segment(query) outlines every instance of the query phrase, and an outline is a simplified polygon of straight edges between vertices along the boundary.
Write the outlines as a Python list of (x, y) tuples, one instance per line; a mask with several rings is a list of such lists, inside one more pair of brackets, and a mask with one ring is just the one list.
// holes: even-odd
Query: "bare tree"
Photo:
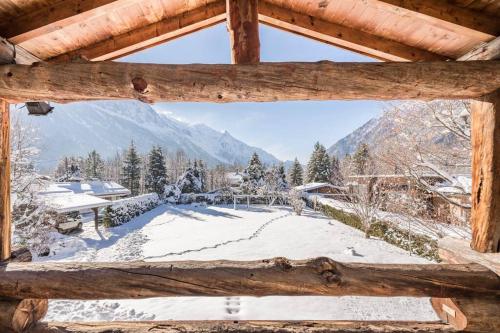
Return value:
[(391, 106), (387, 111), (386, 116), (392, 117), (395, 121), (395, 125), (385, 139), (383, 143), (377, 147), (377, 155), (380, 161), (399, 173), (411, 176), (419, 187), (424, 190), (440, 197), (451, 204), (470, 210), (470, 204), (461, 201), (441, 191), (435, 182), (431, 182), (429, 176), (437, 176), (446, 181), (446, 186), (451, 189), (454, 194), (470, 195), (470, 182), (464, 177), (457, 176), (458, 173), (470, 173), (471, 148), (470, 137), (470, 103), (466, 101), (446, 101), (420, 102), (414, 102)]

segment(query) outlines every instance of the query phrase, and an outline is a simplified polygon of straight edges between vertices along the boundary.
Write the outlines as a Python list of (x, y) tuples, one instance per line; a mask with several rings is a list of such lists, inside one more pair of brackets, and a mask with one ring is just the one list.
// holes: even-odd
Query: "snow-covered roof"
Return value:
[(45, 195), (43, 198), (45, 204), (55, 210), (59, 213), (65, 213), (75, 211), (79, 211), (94, 208), (98, 208), (108, 206), (112, 204), (112, 202), (95, 196), (81, 193), (80, 194), (68, 193), (64, 193), (62, 194), (57, 194)]
[(297, 186), (294, 189), (298, 191), (309, 191), (317, 189), (324, 187), (334, 188), (337, 189), (341, 189), (341, 187), (335, 186), (329, 183), (325, 183), (316, 182), (312, 183), (308, 183), (303, 185)]
[(226, 179), (232, 184), (237, 185), (241, 184), (244, 180), (244, 176), (243, 173), (239, 172), (227, 172), (225, 175)]
[(62, 182), (52, 183), (38, 193), (40, 195), (63, 194), (73, 193), (76, 194), (87, 194), (97, 196), (124, 196), (130, 194), (130, 190), (112, 181), (108, 181), (92, 180), (94, 181), (72, 182)]

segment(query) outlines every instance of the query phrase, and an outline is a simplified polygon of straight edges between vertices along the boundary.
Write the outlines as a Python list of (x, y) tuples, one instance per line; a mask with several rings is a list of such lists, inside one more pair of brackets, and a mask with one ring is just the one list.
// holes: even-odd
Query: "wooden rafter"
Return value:
[(456, 60), (460, 61), (485, 60), (495, 60), (500, 58), (500, 37), (498, 37), (493, 40), (487, 43), (482, 43), (473, 48), (473, 49)]
[(500, 32), (500, 19), (477, 11), (466, 8), (456, 6), (447, 1), (425, 0), (376, 0), (376, 1), (389, 4), (419, 14), (425, 18), (425, 16), (438, 19), (447, 22), (492, 36), (497, 36)]
[(284, 258), (254, 261), (191, 261), (169, 262), (85, 263), (11, 263), (0, 265), (0, 297), (19, 299), (120, 299), (171, 296), (230, 296), (234, 295), (249, 296), (342, 296), (351, 295), (355, 296), (472, 297), (490, 296), (500, 298), (500, 280), (497, 275), (481, 265), (380, 264), (342, 263), (326, 258), (293, 261)]
[(112, 60), (156, 45), (163, 42), (177, 38), (224, 21), (226, 16), (225, 11), (226, 9), (225, 0), (220, 0), (201, 7), (195, 8), (184, 13), (173, 17), (169, 17), (162, 20), (143, 27), (99, 42), (55, 57), (48, 60), (54, 62), (62, 62), (81, 57), (85, 59), (95, 61)]
[(392, 61), (418, 61), (445, 60), (445, 57), (425, 50), (420, 49), (362, 31), (297, 12), (290, 9), (278, 6), (265, 1), (259, 1), (259, 17), (260, 21), (273, 27), (314, 39), (359, 53), (367, 55), (381, 60)]
[(116, 322), (96, 323), (88, 322), (78, 323), (58, 322), (40, 323), (29, 332), (34, 333), (80, 333), (84, 332), (93, 333), (125, 332), (130, 333), (149, 333), (154, 332), (173, 333), (177, 332), (190, 333), (218, 333), (222, 332), (231, 333), (267, 333), (271, 332), (290, 333), (326, 333), (373, 333), (377, 332), (394, 333), (453, 333), (453, 328), (446, 324), (435, 322), (414, 322), (408, 321), (404, 322), (390, 321), (386, 322), (352, 321), (228, 321), (164, 321), (136, 322)]
[(138, 64), (114, 62), (103, 62), (40, 64), (36, 66), (14, 65), (0, 65), (0, 95), (11, 101), (67, 101), (113, 99), (138, 99), (149, 102), (168, 101), (217, 102), (255, 102), (297, 100), (354, 100), (435, 99), (440, 98), (459, 99), (480, 97), (500, 88), (500, 62), (494, 61), (391, 63), (335, 63), (324, 61), (317, 63), (262, 63), (255, 65), (207, 65), (203, 64), (177, 65)]
[(254, 64), (260, 62), (260, 46), (258, 20), (258, 0), (227, 0), (227, 28), (229, 33), (231, 46), (231, 59), (233, 64)]
[(71, 24), (74, 24), (98, 15), (102, 15), (111, 10), (137, 1), (135, 0), (61, 0), (53, 2), (50, 6), (43, 7), (24, 16), (20, 17), (14, 17), (10, 20), (3, 21), (0, 26), (0, 30), (4, 37), (8, 38), (12, 43), (18, 44), (39, 36), (43, 35), (62, 28)]

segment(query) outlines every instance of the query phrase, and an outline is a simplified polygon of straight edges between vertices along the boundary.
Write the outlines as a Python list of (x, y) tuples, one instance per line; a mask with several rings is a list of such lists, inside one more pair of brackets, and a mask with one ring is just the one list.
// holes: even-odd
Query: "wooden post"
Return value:
[(0, 261), (2, 261), (10, 258), (11, 252), (11, 227), (10, 194), (10, 130), (9, 105), (5, 100), (0, 100)]
[(472, 207), (471, 218), (472, 238), (471, 247), (475, 250), (481, 252), (500, 252), (500, 89), (472, 103), (472, 126), (471, 130), (472, 152)]
[(93, 208), (92, 210), (94, 211), (94, 215), (95, 229), (98, 230), (98, 208)]
[(0, 300), (0, 332), (25, 332), (37, 322), (44, 317), (48, 309), (48, 301), (45, 299), (29, 299), (17, 300), (11, 299), (13, 300)]
[(231, 51), (232, 64), (255, 64), (260, 62), (260, 46), (258, 24), (258, 0), (226, 0), (227, 20), (227, 29), (230, 35)]

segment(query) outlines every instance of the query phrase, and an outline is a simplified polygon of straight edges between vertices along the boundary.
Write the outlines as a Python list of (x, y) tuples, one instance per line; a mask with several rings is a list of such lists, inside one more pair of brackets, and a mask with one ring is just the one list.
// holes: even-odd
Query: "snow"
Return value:
[[(394, 213), (379, 210), (377, 213), (377, 219), (383, 221), (390, 222), (402, 229), (408, 229), (408, 224), (411, 223), (410, 231), (414, 233), (428, 236), (434, 239), (437, 239), (441, 237), (448, 236), (465, 239), (471, 239), (471, 231), (469, 227), (440, 223), (434, 220), (427, 221), (422, 219), (413, 218)], [(316, 197), (319, 203), (350, 213), (353, 213), (352, 209), (344, 202), (319, 195), (308, 195), (308, 199), (312, 200)]]
[(65, 213), (75, 211), (80, 211), (95, 208), (103, 207), (108, 206), (112, 204), (110, 201), (90, 195), (84, 194), (73, 194), (63, 194), (49, 195), (43, 196), (44, 202), (46, 205), (54, 209), (59, 213)]
[(38, 195), (47, 195), (65, 193), (73, 193), (78, 194), (82, 193), (97, 196), (125, 196), (130, 194), (131, 191), (115, 182), (111, 181), (91, 180), (93, 181), (77, 182), (66, 182), (50, 183), (46, 188), (39, 191)]
[(328, 183), (314, 182), (310, 183), (308, 183), (303, 185), (297, 186), (294, 189), (298, 191), (305, 191), (305, 192), (317, 189), (324, 187), (327, 187), (334, 188), (334, 186)]
[[(303, 259), (321, 256), (327, 256), (339, 261), (351, 262), (404, 263), (429, 263), (425, 259), (411, 255), (400, 249), (377, 239), (365, 239), (363, 233), (308, 209), (300, 216), (294, 215), (288, 207), (253, 206), (248, 209), (241, 207), (236, 211), (229, 206), (184, 205), (162, 205), (120, 226), (96, 232), (90, 224), (85, 225), (82, 233), (70, 236), (59, 235), (59, 239), (51, 248), (51, 256), (34, 259), (38, 261), (136, 261), (213, 260), (217, 259), (240, 260), (252, 260), (282, 256), (294, 259)], [(239, 320), (251, 319), (326, 320), (438, 320), (427, 298), (337, 297), (177, 297), (137, 300), (119, 300), (83, 301), (51, 300), (45, 321), (79, 320), (84, 321), (111, 320), (212, 320), (218, 319)]]

